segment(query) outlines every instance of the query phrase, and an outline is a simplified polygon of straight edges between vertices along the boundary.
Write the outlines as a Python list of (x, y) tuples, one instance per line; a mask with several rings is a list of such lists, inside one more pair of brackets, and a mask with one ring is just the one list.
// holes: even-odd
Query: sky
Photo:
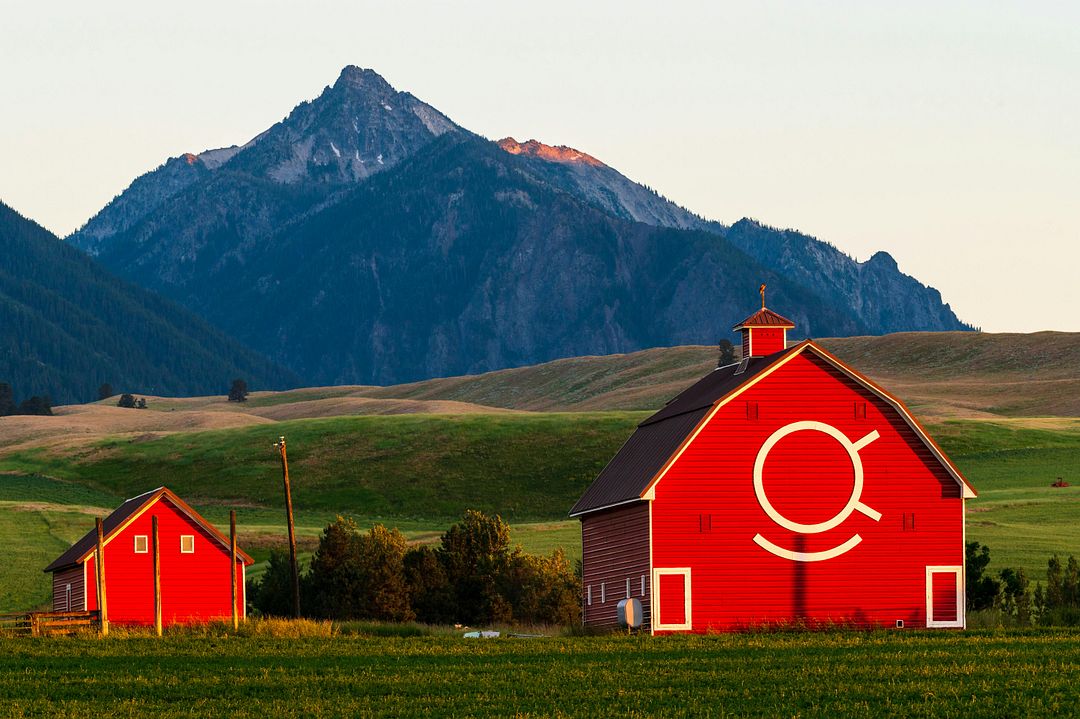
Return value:
[(139, 175), (180, 154), (245, 142), (330, 85), (347, 63), (375, 69), (399, 90), (408, 90), (477, 134), (569, 145), (589, 153), (703, 216), (730, 224), (744, 217), (814, 235), (862, 261), (886, 249), (905, 272), (938, 289), (961, 319), (992, 333), (1080, 329), (1080, 3), (1002, 2), (582, 2), (364, 2), (76, 2), (0, 2), (0, 199), (63, 237), (81, 225)]

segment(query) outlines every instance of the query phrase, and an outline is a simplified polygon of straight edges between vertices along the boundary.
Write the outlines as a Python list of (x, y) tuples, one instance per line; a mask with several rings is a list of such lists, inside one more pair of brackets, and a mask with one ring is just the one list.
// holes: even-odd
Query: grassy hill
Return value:
[[(253, 394), (247, 403), (229, 403), (223, 397), (149, 398), (149, 410), (119, 410), (112, 401), (59, 408), (57, 417), (0, 417), (0, 537), (12, 557), (0, 570), (0, 612), (44, 601), (48, 584), (39, 569), (124, 498), (166, 483), (188, 499), (211, 520), (224, 527), (230, 506), (239, 509), (241, 544), (260, 560), (284, 540), (280, 472), (273, 444), (279, 435), (287, 436), (302, 551), (310, 552), (322, 527), (339, 513), (355, 515), (363, 525), (379, 521), (400, 527), (412, 541), (433, 541), (466, 507), (501, 513), (514, 526), (514, 539), (535, 552), (563, 546), (572, 557), (580, 556), (580, 531), (566, 512), (647, 411), (579, 411), (607, 407), (654, 408), (712, 367), (715, 355), (712, 348), (684, 347), (608, 357), (579, 358), (473, 377), (444, 379), (390, 388), (336, 387)], [(1079, 486), (1080, 418), (1008, 416), (1021, 412), (1069, 414), (1080, 355), (1080, 335), (1053, 333), (1008, 336), (961, 333), (826, 340), (822, 343), (897, 392), (929, 420), (930, 430), (981, 492), (969, 506), (968, 537), (991, 545), (995, 566), (1024, 566), (1032, 577), (1042, 577), (1049, 554), (1080, 554), (1080, 486), (1054, 490), (1050, 485), (1058, 475)], [(547, 408), (571, 408), (574, 412), (536, 411)]]
[[(831, 338), (818, 340), (821, 345), (900, 396), (916, 411), (931, 416), (1080, 416), (1080, 333), (1043, 332), (1028, 334), (942, 332), (938, 333), (900, 333), (874, 337)], [(353, 388), (358, 396), (428, 400), (454, 400), (497, 407), (551, 411), (584, 411), (618, 409), (655, 409), (715, 366), (718, 352), (712, 347), (689, 346), (652, 349), (629, 354), (565, 359), (534, 366), (488, 373), (483, 375), (440, 379), (382, 388)]]

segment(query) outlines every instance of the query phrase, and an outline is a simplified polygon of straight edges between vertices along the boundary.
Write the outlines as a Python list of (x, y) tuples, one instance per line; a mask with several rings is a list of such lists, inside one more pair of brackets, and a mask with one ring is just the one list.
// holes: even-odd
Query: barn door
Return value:
[(691, 568), (656, 568), (653, 574), (653, 629), (658, 631), (681, 630), (688, 630), (692, 629), (691, 612)]
[(927, 566), (926, 571), (926, 597), (927, 627), (938, 627), (963, 628), (965, 623), (964, 608), (964, 590), (962, 578), (962, 567), (954, 566)]

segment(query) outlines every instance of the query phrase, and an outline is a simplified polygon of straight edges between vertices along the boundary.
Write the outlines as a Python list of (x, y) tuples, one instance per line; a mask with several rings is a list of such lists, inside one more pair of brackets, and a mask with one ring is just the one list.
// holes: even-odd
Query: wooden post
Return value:
[(285, 438), (281, 436), (277, 445), (280, 453), (283, 477), (286, 505), (291, 568), (294, 618), (300, 618), (299, 580), (296, 553), (296, 545), (290, 485), (288, 469)]
[(239, 614), (237, 604), (237, 573), (236, 569), (237, 551), (236, 526), (236, 514), (235, 510), (230, 510), (230, 535), (231, 569), (230, 573), (231, 581), (232, 620), (234, 632), (238, 630), (239, 620)]
[(154, 623), (156, 635), (160, 637), (163, 631), (162, 624), (162, 602), (160, 580), (160, 560), (158, 518), (155, 514), (152, 518), (153, 569), (154, 601)]
[(108, 628), (107, 598), (105, 572), (103, 526), (103, 520), (99, 517), (96, 521), (97, 538), (96, 557), (96, 577), (98, 608), (100, 615), (100, 626), (102, 636), (108, 636)]

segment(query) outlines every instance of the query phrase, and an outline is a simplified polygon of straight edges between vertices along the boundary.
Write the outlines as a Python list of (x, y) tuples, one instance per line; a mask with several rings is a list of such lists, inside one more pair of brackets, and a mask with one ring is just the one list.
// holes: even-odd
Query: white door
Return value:
[(691, 568), (656, 568), (653, 572), (652, 624), (655, 631), (691, 630), (692, 626)]
[(963, 583), (963, 568), (959, 566), (926, 566), (926, 604), (927, 628), (963, 628), (965, 624), (964, 588)]

